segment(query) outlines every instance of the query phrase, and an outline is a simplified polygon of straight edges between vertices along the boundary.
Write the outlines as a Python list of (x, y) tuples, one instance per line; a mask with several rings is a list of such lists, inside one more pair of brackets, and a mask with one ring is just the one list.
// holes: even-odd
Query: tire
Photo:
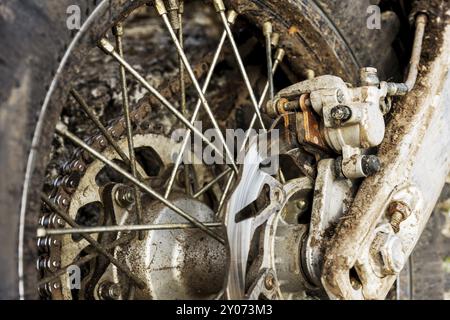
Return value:
[[(73, 4), (74, 0), (49, 0), (43, 1), (24, 0), (20, 1), (7, 1), (0, 4), (0, 37), (2, 41), (0, 48), (0, 164), (0, 241), (1, 245), (0, 268), (0, 299), (37, 298), (35, 262), (37, 256), (35, 235), (40, 205), (39, 196), (53, 131), (66, 97), (69, 80), (66, 76), (83, 57), (88, 50), (95, 45), (99, 35), (108, 30), (116, 19), (144, 1), (79, 1), (85, 25), (77, 35), (66, 28), (67, 7)], [(379, 38), (379, 31), (371, 32), (365, 28), (366, 10), (370, 1), (321, 1), (292, 0), (288, 1), (274, 0), (268, 1), (255, 0), (244, 15), (251, 20), (252, 9), (261, 8), (281, 25), (287, 28), (297, 23), (308, 26), (303, 37), (312, 43), (317, 40), (319, 44), (315, 49), (315, 58), (302, 57), (304, 61), (290, 61), (293, 70), (297, 63), (306, 63), (308, 67), (342, 76), (350, 81), (356, 81), (359, 66), (374, 65), (379, 68), (383, 76), (392, 76), (392, 66), (389, 62), (394, 55), (391, 49), (386, 50), (386, 41), (392, 42), (399, 25), (393, 19), (382, 32), (390, 35), (388, 40)], [(326, 67), (320, 59), (319, 53), (330, 62)], [(365, 31), (356, 34), (356, 26)], [(330, 41), (322, 40), (328, 36)], [(237, 8), (241, 11), (247, 8)]]

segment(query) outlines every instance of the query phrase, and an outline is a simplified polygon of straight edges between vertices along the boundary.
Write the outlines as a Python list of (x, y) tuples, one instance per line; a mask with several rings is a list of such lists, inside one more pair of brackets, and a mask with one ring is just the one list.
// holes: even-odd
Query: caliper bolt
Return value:
[(134, 201), (134, 196), (132, 190), (132, 189), (127, 186), (122, 186), (118, 188), (117, 189), (115, 193), (115, 199), (119, 206), (125, 208), (132, 204)]
[(120, 298), (121, 293), (120, 286), (116, 283), (108, 282), (104, 282), (99, 285), (98, 292), (99, 297), (103, 300), (119, 300)]
[(344, 122), (350, 119), (352, 115), (352, 113), (351, 109), (347, 106), (342, 105), (338, 105), (331, 109), (331, 110), (330, 114), (333, 119), (340, 122)]
[(380, 161), (378, 157), (374, 155), (367, 155), (362, 157), (361, 162), (362, 170), (365, 175), (368, 176), (372, 175), (376, 173), (381, 169), (381, 165)]
[(411, 212), (411, 210), (408, 205), (401, 201), (394, 201), (389, 204), (389, 206), (387, 211), (389, 218), (390, 216), (390, 223), (395, 233), (398, 233), (400, 229), (400, 223), (410, 216)]
[(271, 274), (267, 274), (264, 280), (265, 289), (266, 288), (268, 290), (272, 290), (274, 288), (275, 282), (274, 276)]

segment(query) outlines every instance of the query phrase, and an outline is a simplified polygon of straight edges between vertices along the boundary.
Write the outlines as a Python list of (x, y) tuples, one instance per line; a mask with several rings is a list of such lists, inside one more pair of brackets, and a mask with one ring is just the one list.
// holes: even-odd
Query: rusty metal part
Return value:
[[(129, 269), (127, 266), (122, 264), (118, 261), (108, 252), (96, 241), (91, 237), (87, 235), (81, 235), (87, 241), (100, 253), (109, 259), (111, 263), (115, 265), (131, 279), (136, 282), (139, 287), (145, 287), (145, 283), (140, 279), (135, 276)], [(80, 226), (69, 216), (64, 212), (58, 208), (55, 204), (50, 201), (45, 194), (41, 194), (41, 200), (70, 225), (75, 228)]]
[(406, 203), (405, 203), (401, 201), (394, 201), (389, 204), (388, 210), (387, 208), (387, 213), (390, 218), (390, 222), (393, 229), (395, 233), (398, 233), (400, 229), (400, 223), (408, 218), (411, 214), (411, 210)]
[(299, 99), (299, 105), (302, 112), (303, 118), (303, 122), (305, 133), (304, 137), (306, 142), (314, 146), (316, 146), (324, 150), (328, 150), (328, 147), (323, 138), (320, 129), (320, 125), (311, 109), (308, 104), (309, 94), (302, 94)]

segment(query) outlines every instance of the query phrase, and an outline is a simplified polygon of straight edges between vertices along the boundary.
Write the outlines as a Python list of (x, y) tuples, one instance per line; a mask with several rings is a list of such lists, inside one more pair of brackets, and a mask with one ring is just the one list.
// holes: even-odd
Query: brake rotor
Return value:
[[(265, 141), (262, 145), (270, 146), (269, 150), (279, 150), (279, 138), (272, 139), (270, 134), (263, 134), (254, 138), (246, 154), (240, 173), (238, 182), (226, 205), (224, 219), (227, 232), (229, 247), (229, 266), (225, 289), (226, 298), (231, 299), (289, 298), (302, 296), (307, 288), (301, 265), (301, 248), (307, 229), (307, 225), (299, 223), (299, 217), (306, 211), (307, 205), (300, 208), (295, 203), (306, 203), (313, 186), (312, 181), (307, 177), (293, 179), (283, 184), (273, 176), (282, 175), (278, 170), (277, 158), (280, 154), (273, 154), (269, 157), (265, 152), (261, 153), (258, 149), (258, 140)], [(271, 162), (271, 173), (267, 169), (267, 163), (270, 158)]]

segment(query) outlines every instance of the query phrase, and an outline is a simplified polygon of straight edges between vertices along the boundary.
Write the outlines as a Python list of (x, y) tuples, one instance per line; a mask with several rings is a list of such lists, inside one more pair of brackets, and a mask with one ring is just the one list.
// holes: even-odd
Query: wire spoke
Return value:
[[(131, 279), (142, 289), (146, 287), (146, 284), (140, 279), (134, 275), (128, 267), (120, 262), (113, 256), (100, 244), (93, 238), (89, 235), (81, 234), (82, 237), (97, 251), (104, 256), (121, 271), (125, 274)], [(41, 200), (55, 213), (68, 223), (71, 227), (76, 228), (80, 227), (69, 215), (62, 211), (53, 203), (42, 193), (41, 196)]]
[(110, 55), (128, 71), (135, 79), (151, 93), (177, 118), (187, 127), (195, 134), (199, 137), (215, 151), (221, 157), (223, 157), (223, 154), (219, 148), (207, 138), (203, 134), (200, 130), (190, 123), (188, 119), (181, 114), (168, 100), (161, 95), (161, 93), (146, 81), (136, 70), (117, 53), (112, 45), (106, 39), (102, 39), (99, 44), (106, 54)]
[[(235, 172), (232, 172), (228, 180), (220, 201), (218, 210), (216, 214), (219, 214), (223, 206), (236, 174)], [(245, 149), (246, 144), (250, 137), (251, 131), (255, 124), (258, 116), (254, 114), (252, 119), (248, 128), (240, 150), (239, 151), (240, 155)], [(275, 60), (272, 69), (272, 73), (275, 73), (279, 65), (282, 61), (284, 59), (285, 53), (284, 49), (279, 48), (275, 55)], [(269, 90), (269, 81), (267, 81), (258, 104), (258, 109), (260, 109), (262, 105), (266, 98), (267, 94)], [(285, 179), (280, 169), (279, 172), (283, 184)]]
[[(126, 78), (125, 69), (121, 64), (119, 68), (122, 97), (123, 107), (123, 111), (125, 119), (127, 134), (128, 149), (130, 162), (130, 166), (131, 172), (134, 177), (137, 177), (137, 172), (135, 154), (133, 138), (133, 130), (130, 115), (129, 99), (128, 94)], [(124, 33), (122, 24), (120, 23), (113, 28), (113, 32), (116, 38), (116, 46), (119, 54), (123, 59), (124, 55), (123, 50), (123, 45), (122, 38)], [(142, 207), (139, 190), (135, 185), (134, 189), (135, 207), (137, 222), (139, 225), (142, 220)], [(144, 239), (144, 235), (141, 231), (139, 234), (139, 239), (142, 240)]]
[(255, 113), (260, 123), (261, 128), (265, 129), (265, 125), (262, 118), (256, 97), (244, 65), (232, 32), (230, 27), (227, 22), (227, 19), (225, 13), (225, 8), (224, 4), (222, 0), (214, 0), (214, 5), (217, 11), (220, 15), (221, 19), (225, 29), (233, 51), (239, 67), (239, 69), (243, 78), (251, 99), (253, 106), (255, 110)]
[[(186, 96), (185, 74), (185, 70), (182, 58), (179, 54), (179, 64), (180, 98), (180, 103), (181, 109), (183, 114), (187, 117)], [(184, 7), (184, 0), (180, 0), (178, 6), (176, 14), (178, 19), (178, 37), (180, 45), (184, 49), (183, 21)], [(191, 184), (190, 174), (191, 170), (195, 170), (187, 163), (185, 163), (184, 168), (184, 175), (185, 189), (187, 194), (192, 194), (193, 192)], [(177, 23), (172, 23), (172, 24), (176, 30)], [(168, 198), (168, 195), (164, 197)]]
[(90, 119), (96, 126), (101, 132), (108, 142), (122, 159), (125, 162), (127, 166), (131, 165), (130, 159), (128, 157), (118, 144), (98, 118), (87, 104), (85, 100), (82, 97), (75, 89), (71, 89), (70, 93)]
[(183, 61), (184, 65), (191, 80), (195, 88), (203, 106), (209, 117), (214, 127), (217, 131), (218, 136), (225, 150), (226, 155), (231, 164), (237, 173), (238, 170), (234, 160), (234, 157), (226, 143), (225, 139), (207, 101), (199, 84), (197, 80), (190, 64), (183, 49), (180, 44), (174, 31), (170, 23), (164, 4), (163, 0), (155, 0), (155, 7), (158, 13), (161, 17), (175, 45), (177, 50)]
[(221, 212), (222, 209), (225, 203), (225, 201), (231, 188), (233, 181), (236, 175), (236, 173), (234, 172), (232, 172), (227, 182), (219, 203), (218, 210), (217, 208), (216, 216), (220, 216)]
[(220, 174), (214, 179), (201, 189), (195, 194), (193, 196), (194, 198), (198, 198), (199, 197), (206, 192), (213, 186), (218, 182), (232, 171), (232, 170), (233, 169), (229, 168), (228, 169), (224, 171)]
[(115, 163), (85, 143), (69, 131), (63, 123), (59, 123), (56, 128), (56, 133), (68, 139), (91, 154), (93, 156), (107, 165), (120, 174), (125, 178), (145, 192), (149, 194), (166, 205), (176, 213), (221, 243), (226, 244), (223, 238), (208, 228), (201, 222), (173, 204), (173, 203), (166, 199), (151, 188), (146, 185)]
[[(143, 231), (155, 231), (189, 229), (193, 229), (197, 228), (191, 224), (183, 224), (180, 223), (176, 224), (159, 224), (147, 225), (143, 224), (135, 225), (122, 225), (110, 226), (88, 227), (73, 228), (57, 229), (48, 229), (42, 228), (37, 231), (40, 236), (63, 235), (84, 234), (106, 233), (115, 232)], [(211, 223), (204, 223), (205, 226), (209, 228), (219, 228), (223, 226), (221, 223), (209, 222)]]
[[(189, 141), (190, 131), (188, 131), (184, 137), (183, 142), (173, 168), (165, 194), (165, 199), (169, 196), (174, 183), (178, 168), (181, 165), (182, 159)], [(224, 31), (222, 35), (221, 39), (217, 47), (211, 64), (204, 82), (202, 90), (204, 95), (208, 89), (210, 82), (220, 57), (224, 44), (226, 40), (226, 32)], [(201, 105), (201, 101), (199, 98), (194, 110), (191, 120), (192, 125), (196, 121), (200, 110)], [(236, 21), (237, 13), (234, 11), (230, 11), (228, 15), (228, 20), (231, 25)]]

